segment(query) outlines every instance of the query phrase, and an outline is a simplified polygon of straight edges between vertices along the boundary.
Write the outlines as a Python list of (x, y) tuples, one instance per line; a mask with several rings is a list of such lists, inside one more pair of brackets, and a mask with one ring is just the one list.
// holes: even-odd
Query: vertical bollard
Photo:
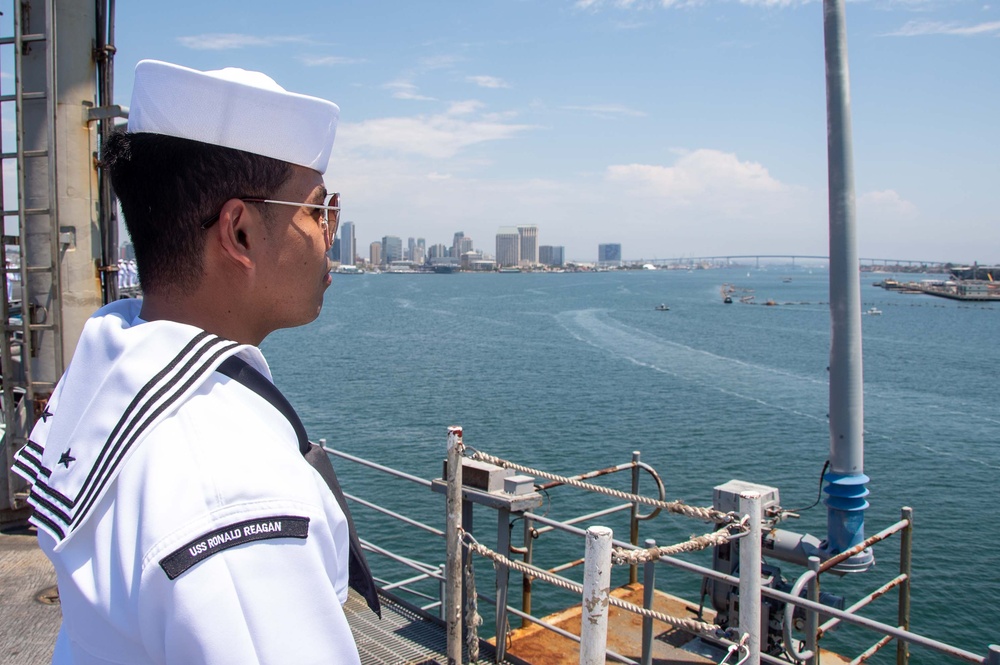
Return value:
[[(902, 518), (909, 521), (907, 527), (902, 530), (900, 538), (900, 573), (906, 575), (906, 580), (900, 585), (898, 601), (898, 625), (904, 629), (909, 630), (910, 622), (910, 604), (911, 592), (913, 512), (912, 507), (902, 507), (901, 512)], [(907, 665), (909, 661), (909, 644), (902, 640), (897, 640), (897, 665)]]
[(760, 661), (761, 595), (761, 522), (762, 516), (760, 496), (759, 492), (748, 491), (740, 494), (740, 512), (749, 516), (749, 534), (740, 540), (739, 557), (740, 570), (739, 581), (739, 631), (749, 636), (747, 643), (749, 653), (745, 665), (759, 665)]
[[(531, 565), (533, 562), (533, 544), (534, 536), (533, 519), (524, 516), (523, 525), (524, 563)], [(532, 579), (530, 575), (526, 573), (522, 573), (522, 611), (526, 614), (531, 614), (532, 604)], [(521, 622), (521, 627), (526, 628), (530, 623), (527, 619), (522, 617)]]
[[(807, 660), (806, 665), (820, 665), (820, 652), (817, 637), (819, 618), (818, 612), (806, 609), (806, 648), (812, 652), (813, 656)], [(814, 573), (814, 577), (808, 583), (807, 587), (808, 599), (816, 603), (820, 603), (820, 575), (819, 571), (821, 563), (820, 558), (816, 556), (808, 556), (808, 568)]]
[(439, 571), (440, 576), (439, 587), (439, 618), (443, 621), (447, 622), (447, 613), (446, 615), (448, 588), (448, 573), (446, 564), (439, 564)]
[[(633, 545), (637, 546), (639, 541), (639, 507), (637, 503), (633, 502), (631, 506), (630, 519), (630, 538), (629, 542)], [(632, 456), (632, 463), (631, 494), (638, 495), (639, 491), (640, 469), (638, 465), (640, 461), (640, 451), (633, 451)], [(629, 584), (636, 584), (638, 580), (638, 565), (631, 565), (629, 575)]]
[(462, 459), (464, 448), (462, 440), (462, 427), (451, 425), (448, 429), (447, 452), (447, 497), (446, 501), (447, 517), (446, 539), (447, 553), (446, 561), (447, 569), (446, 619), (447, 623), (447, 651), (448, 665), (458, 665), (462, 663), (462, 576), (462, 544), (458, 534), (462, 523)]
[(580, 665), (604, 665), (606, 661), (606, 652), (611, 569), (612, 530), (606, 527), (594, 526), (587, 529), (586, 536), (585, 562), (581, 625)]
[[(641, 665), (652, 665), (653, 619), (648, 616), (642, 616), (641, 651)], [(643, 607), (648, 610), (653, 608), (655, 583), (655, 561), (649, 561), (644, 564), (643, 595)], [(647, 538), (645, 545), (648, 550), (656, 547), (656, 540)]]

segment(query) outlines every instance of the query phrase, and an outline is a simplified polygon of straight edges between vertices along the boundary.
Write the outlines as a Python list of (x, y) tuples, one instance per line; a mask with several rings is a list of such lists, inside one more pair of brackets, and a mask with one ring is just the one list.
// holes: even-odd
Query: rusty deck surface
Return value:
[[(579, 648), (577, 642), (537, 625), (512, 630), (508, 643), (508, 653), (531, 663), (550, 665), (576, 665), (579, 661)], [(687, 633), (659, 622), (654, 622), (653, 635), (652, 662), (657, 665), (717, 664), (725, 655), (725, 650), (713, 651), (711, 646)], [(611, 606), (609, 612), (607, 649), (638, 662), (641, 661), (642, 618), (637, 614)], [(698, 609), (696, 604), (656, 590), (652, 609), (678, 618), (697, 619)], [(581, 607), (577, 606), (543, 618), (545, 622), (580, 636)], [(623, 586), (612, 591), (612, 595), (631, 603), (642, 606), (643, 588), (641, 584)], [(824, 665), (848, 665), (849, 661), (836, 654), (823, 650), (821, 656)], [(704, 621), (714, 621), (714, 611), (704, 608)]]

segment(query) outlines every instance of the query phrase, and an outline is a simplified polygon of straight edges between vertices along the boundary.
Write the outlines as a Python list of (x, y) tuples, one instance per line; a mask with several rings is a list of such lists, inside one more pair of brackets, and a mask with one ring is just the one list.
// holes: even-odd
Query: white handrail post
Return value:
[(448, 665), (458, 665), (462, 663), (462, 623), (461, 616), (463, 595), (462, 562), (462, 543), (459, 536), (459, 530), (462, 525), (462, 460), (464, 448), (462, 440), (463, 427), (451, 425), (448, 429), (447, 450), (447, 486), (446, 505), (447, 513), (446, 546), (447, 588), (445, 613), (447, 624), (447, 651)]
[(749, 517), (749, 530), (746, 536), (740, 540), (739, 553), (740, 572), (739, 577), (739, 631), (749, 636), (746, 645), (749, 652), (744, 665), (760, 665), (761, 596), (761, 521), (762, 517), (760, 492), (748, 491), (740, 494), (740, 512)]
[(601, 526), (594, 526), (587, 529), (586, 536), (585, 562), (581, 624), (580, 665), (604, 665), (606, 657), (609, 599), (610, 598), (612, 530)]

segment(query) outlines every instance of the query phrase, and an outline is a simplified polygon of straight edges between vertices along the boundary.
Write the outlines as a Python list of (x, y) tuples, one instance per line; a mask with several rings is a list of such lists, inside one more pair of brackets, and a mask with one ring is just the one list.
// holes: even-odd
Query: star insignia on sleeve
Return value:
[(71, 456), (71, 449), (68, 448), (61, 456), (57, 464), (63, 464), (68, 470), (69, 464), (77, 459)]
[(42, 413), (41, 412), (40, 417), (43, 422), (47, 422), (48, 417), (53, 417), (53, 413), (49, 411), (48, 407), (46, 406)]

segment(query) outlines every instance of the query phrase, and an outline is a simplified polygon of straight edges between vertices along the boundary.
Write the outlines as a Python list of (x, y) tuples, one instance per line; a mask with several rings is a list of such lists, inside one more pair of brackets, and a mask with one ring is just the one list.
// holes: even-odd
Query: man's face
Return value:
[[(302, 325), (315, 319), (321, 311), (325, 291), (331, 282), (331, 265), (326, 253), (329, 246), (322, 222), (322, 210), (314, 208), (279, 205), (257, 205), (257, 213), (270, 215), (271, 222), (264, 239), (263, 247), (265, 251), (260, 255), (258, 273), (262, 317), (268, 321), (271, 330)], [(280, 189), (270, 195), (276, 200), (323, 205), (327, 196), (322, 177), (317, 171), (293, 165), (293, 175)]]

